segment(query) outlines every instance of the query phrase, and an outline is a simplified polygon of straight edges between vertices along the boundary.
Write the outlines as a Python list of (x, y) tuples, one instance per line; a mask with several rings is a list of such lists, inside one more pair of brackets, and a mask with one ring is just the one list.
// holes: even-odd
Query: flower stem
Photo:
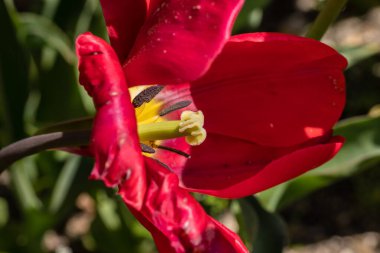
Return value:
[(0, 173), (7, 168), (13, 163), (18, 160), (22, 158), (42, 151), (48, 149), (77, 146), (86, 145), (89, 143), (91, 133), (91, 129), (87, 131), (59, 132), (50, 133), (34, 136), (18, 141), (7, 146), (0, 150)]
[[(91, 134), (91, 129), (84, 130), (63, 132), (55, 132), (38, 135), (23, 139), (9, 145), (1, 149), (0, 150), (0, 173), (10, 166), (14, 162), (24, 157), (49, 149), (80, 146), (88, 145)], [(138, 125), (138, 133), (141, 141), (158, 140), (170, 139), (188, 135), (191, 134), (187, 131), (183, 132), (179, 132), (179, 123), (182, 121), (165, 121), (167, 122), (162, 122)]]
[(327, 30), (331, 23), (333, 23), (347, 2), (347, 0), (325, 0), (327, 1), (323, 7), (323, 8), (314, 22), (309, 29), (306, 35), (306, 37), (313, 38), (313, 39), (320, 40), (323, 36)]

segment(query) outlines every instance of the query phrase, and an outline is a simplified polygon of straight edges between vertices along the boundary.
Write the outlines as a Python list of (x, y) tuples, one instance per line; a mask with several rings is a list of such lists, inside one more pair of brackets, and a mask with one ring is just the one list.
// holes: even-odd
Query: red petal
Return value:
[[(207, 215), (202, 208), (188, 192), (178, 186), (178, 179), (176, 175), (171, 173), (160, 165), (157, 161), (147, 158), (146, 163), (148, 182), (149, 187), (146, 193), (144, 205), (139, 213), (131, 207), (131, 210), (139, 221), (152, 233), (159, 251), (163, 253), (181, 253), (189, 252), (212, 253), (229, 253), (234, 252), (239, 253), (248, 252), (238, 236)], [(125, 190), (121, 188), (121, 193)]]
[(216, 59), (206, 75), (192, 84), (191, 92), (196, 106), (205, 114), (205, 128), (209, 132), (251, 141), (262, 145), (275, 146), (289, 146), (302, 143), (311, 138), (325, 135), (339, 118), (345, 103), (345, 84), (342, 72), (346, 65), (345, 59), (328, 46), (314, 40), (282, 34), (258, 33), (241, 35), (233, 38), (227, 43), (222, 52)]
[(169, 0), (162, 0), (159, 4), (151, 5), (149, 10), (150, 14), (146, 21), (137, 38), (135, 46), (132, 51), (130, 56), (124, 67), (126, 76), (128, 83), (135, 85), (160, 83), (161, 84), (178, 83), (193, 80), (204, 74), (229, 37), (233, 22), (243, 2), (242, 0), (221, 0), (217, 1), (201, 0), (183, 0), (179, 1)]
[(91, 176), (95, 179), (102, 179), (107, 186), (115, 186), (121, 184), (129, 190), (124, 192), (126, 201), (138, 208), (141, 206), (145, 189), (145, 174), (141, 150), (138, 139), (135, 115), (134, 109), (130, 102), (130, 97), (121, 67), (114, 51), (107, 43), (91, 34), (87, 33), (79, 37), (76, 43), (79, 60), (80, 82), (92, 97), (97, 108), (97, 112), (94, 123), (90, 146), (95, 157), (95, 165)]
[(256, 193), (291, 179), (323, 164), (333, 157), (339, 150), (343, 144), (343, 139), (340, 137), (335, 137), (325, 144), (312, 144), (304, 147), (282, 148), (274, 148), (261, 146), (240, 140), (221, 136), (210, 135), (204, 144), (194, 148), (191, 153), (192, 158), (188, 160), (185, 166), (174, 168), (180, 176), (185, 187), (193, 191), (200, 192), (216, 196), (230, 198), (238, 198)]
[(133, 46), (138, 33), (145, 20), (147, 9), (147, 1), (149, 2), (149, 0), (133, 0), (134, 1), (126, 0), (100, 0), (103, 9), (103, 13), (106, 23), (108, 32), (112, 46), (118, 55), (120, 62), (124, 61), (127, 57), (130, 51)]
[(250, 195), (261, 191), (291, 179), (319, 166), (331, 159), (339, 150), (343, 144), (344, 140), (340, 137), (334, 137), (329, 141), (329, 135), (324, 137), (311, 140), (301, 146), (296, 146), (284, 148), (279, 148), (264, 146), (246, 141), (219, 135), (209, 134), (205, 142), (199, 146), (191, 147), (181, 138), (166, 141), (164, 144), (191, 154), (191, 158), (189, 159), (164, 150), (157, 151), (154, 157), (164, 163), (180, 177), (182, 186), (192, 191), (204, 193), (220, 197), (231, 198), (238, 198)]
[[(250, 115), (255, 118), (257, 114), (243, 98), (241, 109), (237, 101), (248, 93), (256, 95), (260, 92), (255, 91), (256, 86), (250, 85), (244, 90), (234, 91), (232, 84), (226, 86), (221, 79), (218, 83), (203, 83), (204, 87), (198, 83), (193, 86), (190, 94), (188, 85), (172, 86), (166, 86), (158, 98), (168, 104), (185, 99), (194, 101), (193, 110), (199, 109), (205, 112), (206, 116), (205, 120), (208, 136), (205, 143), (197, 147), (190, 148), (183, 138), (165, 141), (163, 145), (175, 148), (191, 154), (192, 158), (188, 159), (168, 151), (160, 150), (153, 156), (166, 164), (179, 175), (184, 186), (195, 191), (223, 197), (240, 197), (252, 194), (288, 180), (320, 165), (329, 160), (338, 150), (343, 143), (339, 138), (329, 142), (330, 132), (325, 123), (326, 129), (317, 134), (309, 133), (302, 138), (303, 143), (293, 145), (292, 136), (296, 139), (298, 135), (296, 131), (290, 131), (286, 128), (281, 133), (288, 142), (275, 143), (271, 146), (253, 142), (248, 134), (250, 125)], [(306, 104), (303, 110), (299, 112), (299, 119), (297, 123), (301, 129), (309, 130), (308, 106), (314, 111), (322, 111), (312, 114), (324, 121), (325, 108), (315, 108), (313, 104)], [(277, 85), (279, 90), (275, 92), (285, 95), (283, 107), (291, 107), (297, 102), (293, 100), (297, 99), (304, 101), (302, 90), (294, 90), (295, 93), (299, 92), (298, 96), (294, 95), (292, 100), (286, 100), (286, 90)], [(325, 96), (335, 96), (330, 94), (330, 89), (324, 89), (326, 94), (320, 93), (321, 100)], [(339, 91), (337, 97), (343, 105), (344, 97)], [(309, 80), (298, 87), (306, 86), (314, 80)], [(226, 97), (221, 95), (225, 89), (229, 89)], [(231, 110), (230, 114), (220, 115), (225, 110)], [(227, 137), (230, 135), (244, 136), (244, 138)], [(234, 118), (235, 111), (242, 118)], [(267, 137), (275, 141), (277, 135)], [(179, 118), (179, 113), (175, 113), (171, 116)], [(283, 166), (288, 168), (285, 172), (281, 171)], [(257, 97), (263, 104), (268, 102)], [(262, 109), (262, 116), (265, 117), (265, 109)], [(258, 175), (267, 175), (268, 179)], [(336, 121), (339, 113), (335, 112)], [(273, 164), (286, 163), (279, 166)], [(313, 95), (306, 92), (305, 96)], [(262, 118), (254, 119), (260, 122)], [(277, 113), (272, 120), (276, 120)], [(261, 81), (264, 88), (265, 82)], [(236, 79), (234, 83), (241, 81)], [(325, 115), (331, 118), (335, 116)], [(322, 86), (327, 84), (321, 82)], [(235, 95), (239, 98), (231, 97)], [(296, 111), (297, 108), (291, 110)], [(239, 124), (235, 124), (236, 120)]]

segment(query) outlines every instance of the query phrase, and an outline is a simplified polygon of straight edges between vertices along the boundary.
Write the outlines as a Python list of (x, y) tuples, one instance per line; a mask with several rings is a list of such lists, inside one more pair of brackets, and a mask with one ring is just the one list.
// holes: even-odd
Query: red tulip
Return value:
[[(331, 128), (339, 118), (345, 102), (345, 86), (342, 71), (346, 65), (345, 59), (328, 46), (314, 40), (282, 34), (264, 33), (245, 34), (229, 38), (232, 23), (241, 5), (241, 0), (128, 1), (124, 0), (103, 1), (102, 5), (112, 46), (89, 33), (80, 36), (77, 41), (77, 51), (79, 58), (80, 81), (93, 98), (97, 110), (90, 147), (96, 163), (91, 177), (103, 180), (107, 186), (119, 186), (119, 192), (134, 215), (152, 233), (160, 252), (248, 252), (237, 236), (207, 215), (186, 190), (230, 198), (243, 197), (268, 188), (297, 176), (324, 163), (334, 156), (343, 144), (342, 137), (332, 137)], [(150, 84), (160, 84), (146, 88)]]

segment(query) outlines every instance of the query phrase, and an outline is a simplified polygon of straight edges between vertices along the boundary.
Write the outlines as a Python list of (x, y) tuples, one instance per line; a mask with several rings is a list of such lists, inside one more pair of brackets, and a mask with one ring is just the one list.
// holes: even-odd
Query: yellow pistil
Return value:
[[(138, 126), (138, 134), (141, 142), (151, 145), (156, 145), (155, 141), (171, 139), (181, 137), (185, 137), (186, 142), (191, 145), (199, 145), (206, 139), (206, 131), (203, 127), (204, 123), (204, 114), (200, 111), (195, 112), (191, 111), (184, 111), (181, 113), (180, 120), (166, 120), (164, 116), (160, 116), (163, 109), (164, 103), (158, 99), (152, 98), (150, 102), (148, 97), (140, 97), (136, 100), (148, 100), (148, 102), (144, 103), (135, 109)], [(147, 89), (153, 86), (137, 86), (129, 89), (132, 98), (135, 98), (142, 94), (148, 96), (150, 92), (154, 92), (154, 89), (148, 90)]]
[(204, 117), (201, 111), (194, 112), (190, 111), (184, 111), (181, 115), (181, 120), (169, 121), (153, 122), (155, 123), (138, 124), (138, 133), (140, 141), (149, 141), (162, 140), (176, 138), (181, 137), (185, 137), (186, 142), (191, 145), (199, 145), (205, 140), (206, 136), (206, 132), (203, 127), (204, 123)]

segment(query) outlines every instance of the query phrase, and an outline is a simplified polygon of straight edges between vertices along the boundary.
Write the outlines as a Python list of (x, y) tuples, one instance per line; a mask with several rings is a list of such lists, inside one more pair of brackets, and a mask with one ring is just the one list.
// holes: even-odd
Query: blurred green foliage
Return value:
[[(92, 164), (92, 159), (80, 158), (57, 151), (48, 151), (29, 157), (18, 162), (0, 176), (0, 252), (14, 253), (63, 252), (145, 252), (156, 252), (148, 232), (136, 221), (113, 191), (105, 189), (101, 183), (87, 180)], [(40, 128), (62, 121), (90, 115), (94, 112), (91, 101), (78, 84), (74, 44), (77, 34), (89, 31), (106, 39), (105, 27), (98, 0), (2, 0), (0, 4), (0, 30), (2, 34), (0, 41), (0, 145), (3, 146), (33, 133)], [(195, 195), (209, 213), (222, 219), (225, 213), (233, 214), (240, 227), (240, 233), (248, 246), (256, 252), (275, 253), (281, 252), (281, 246), (286, 243), (286, 230), (279, 216), (273, 212), (279, 211), (317, 190), (354, 175), (358, 178), (363, 170), (378, 167), (380, 155), (379, 143), (380, 125), (379, 114), (350, 118), (357, 115), (364, 115), (380, 101), (380, 46), (363, 43), (355, 46), (342, 44), (335, 45), (349, 59), (350, 65), (347, 74), (348, 91), (347, 104), (343, 117), (348, 118), (337, 125), (335, 133), (347, 137), (347, 142), (340, 154), (329, 163), (296, 179), (259, 194), (258, 199), (248, 198), (237, 201), (222, 200), (207, 196)], [(315, 0), (312, 6), (304, 5), (314, 1), (290, 0), (247, 0), (234, 28), (234, 33), (258, 31), (276, 31), (303, 35), (324, 1)], [(352, 0), (340, 16), (340, 21), (356, 18), (364, 21), (367, 14), (380, 6), (377, 0)], [(379, 201), (379, 187), (367, 198), (371, 201)], [(365, 188), (361, 188), (360, 194), (366, 195)]]

